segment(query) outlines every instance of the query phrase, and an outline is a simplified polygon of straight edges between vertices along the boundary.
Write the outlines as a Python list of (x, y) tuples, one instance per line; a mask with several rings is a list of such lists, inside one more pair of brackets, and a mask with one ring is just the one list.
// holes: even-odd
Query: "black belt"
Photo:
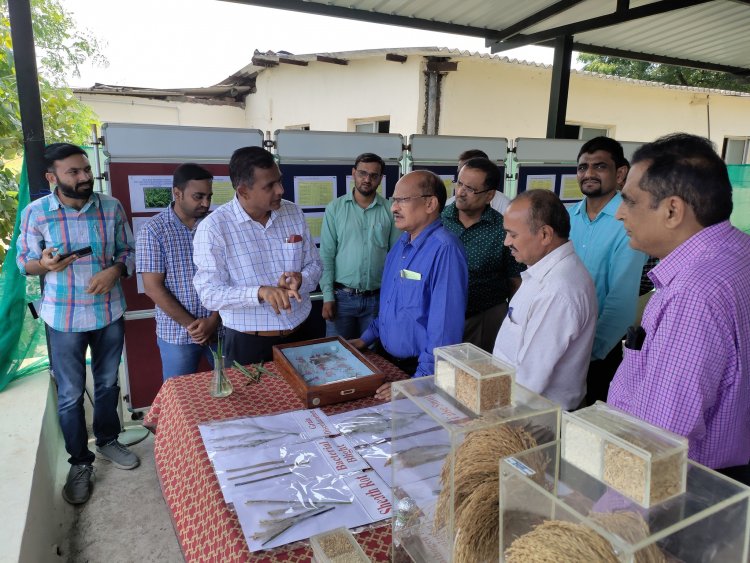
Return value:
[(355, 295), (360, 295), (364, 297), (367, 297), (375, 295), (379, 293), (379, 289), (373, 290), (362, 290), (348, 287), (340, 283), (336, 282), (334, 284), (334, 289), (346, 292)]

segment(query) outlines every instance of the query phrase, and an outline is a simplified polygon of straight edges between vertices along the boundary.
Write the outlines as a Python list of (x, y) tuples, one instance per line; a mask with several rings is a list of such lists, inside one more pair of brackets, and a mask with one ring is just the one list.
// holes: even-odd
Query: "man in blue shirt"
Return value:
[[(468, 290), (468, 268), (466, 255), (462, 244), (458, 238), (443, 227), (440, 215), (447, 199), (444, 185), (439, 177), (430, 171), (420, 170), (405, 175), (397, 184), (391, 200), (395, 226), (405, 232), (386, 257), (381, 289), (379, 314), (360, 338), (351, 342), (362, 350), (379, 338), (384, 356), (410, 375), (419, 376), (434, 374), (433, 348), (461, 342), (463, 332)], [(390, 400), (390, 383), (377, 389), (376, 399)]]
[(595, 337), (587, 379), (586, 402), (590, 404), (598, 400), (606, 401), (609, 385), (622, 359), (621, 341), (627, 329), (635, 320), (641, 273), (647, 257), (641, 252), (632, 249), (623, 225), (614, 216), (622, 200), (617, 188), (623, 185), (628, 172), (628, 164), (619, 141), (605, 137), (598, 137), (588, 141), (581, 147), (578, 157), (577, 180), (585, 199), (569, 209), (571, 224), (570, 238), (578, 255), (594, 280), (599, 308)]
[(187, 163), (178, 167), (173, 174), (173, 191), (174, 200), (166, 210), (153, 217), (138, 233), (136, 244), (136, 271), (142, 275), (145, 292), (156, 304), (156, 334), (162, 362), (163, 379), (193, 373), (197, 370), (201, 357), (205, 357), (212, 364), (212, 355), (209, 341), (215, 341), (220, 321), (218, 312), (210, 312), (201, 304), (193, 284), (196, 267), (193, 261), (193, 240), (198, 224), (208, 214), (211, 202), (213, 174), (195, 163)]

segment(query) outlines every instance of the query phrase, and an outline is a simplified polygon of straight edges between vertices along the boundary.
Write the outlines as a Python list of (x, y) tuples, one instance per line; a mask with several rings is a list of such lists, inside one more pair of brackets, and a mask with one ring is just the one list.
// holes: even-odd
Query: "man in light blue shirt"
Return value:
[(647, 255), (631, 248), (626, 231), (614, 215), (622, 200), (617, 190), (623, 185), (629, 168), (620, 143), (607, 137), (597, 137), (586, 142), (580, 150), (578, 157), (577, 180), (585, 199), (569, 209), (571, 224), (570, 237), (577, 253), (594, 280), (599, 308), (595, 337), (587, 379), (587, 404), (606, 399), (609, 385), (622, 359), (621, 341), (627, 329), (635, 321), (641, 274)]

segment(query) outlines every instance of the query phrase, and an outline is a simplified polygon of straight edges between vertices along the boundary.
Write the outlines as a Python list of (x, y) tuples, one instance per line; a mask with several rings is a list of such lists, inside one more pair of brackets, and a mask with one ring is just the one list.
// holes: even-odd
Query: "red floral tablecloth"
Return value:
[[(198, 430), (198, 424), (213, 420), (260, 415), (304, 408), (303, 404), (284, 379), (265, 375), (259, 384), (246, 385), (247, 378), (234, 370), (226, 370), (234, 388), (234, 394), (219, 400), (209, 396), (209, 388), (212, 375), (208, 372), (172, 378), (163, 384), (143, 424), (156, 433), (154, 450), (156, 467), (165, 500), (171, 512), (175, 529), (186, 561), (207, 562), (273, 561), (296, 562), (310, 561), (312, 552), (308, 545), (292, 549), (278, 548), (272, 551), (250, 553), (235, 513), (229, 510), (223, 499), (221, 491)], [(391, 542), (390, 520), (381, 525), (355, 535), (367, 555), (375, 561), (388, 561)], [(386, 381), (401, 379), (407, 376), (390, 363), (373, 353), (367, 353), (367, 357), (386, 374)], [(322, 408), (328, 415), (379, 403), (373, 397)], [(265, 366), (275, 372), (272, 361)]]

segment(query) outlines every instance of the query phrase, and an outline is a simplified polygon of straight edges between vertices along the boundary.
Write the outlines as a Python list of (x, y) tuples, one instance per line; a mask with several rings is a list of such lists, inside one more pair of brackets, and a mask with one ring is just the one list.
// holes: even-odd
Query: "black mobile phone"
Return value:
[(80, 257), (86, 256), (92, 254), (92, 246), (88, 246), (83, 248), (59, 255), (60, 260), (64, 260), (74, 254)]

